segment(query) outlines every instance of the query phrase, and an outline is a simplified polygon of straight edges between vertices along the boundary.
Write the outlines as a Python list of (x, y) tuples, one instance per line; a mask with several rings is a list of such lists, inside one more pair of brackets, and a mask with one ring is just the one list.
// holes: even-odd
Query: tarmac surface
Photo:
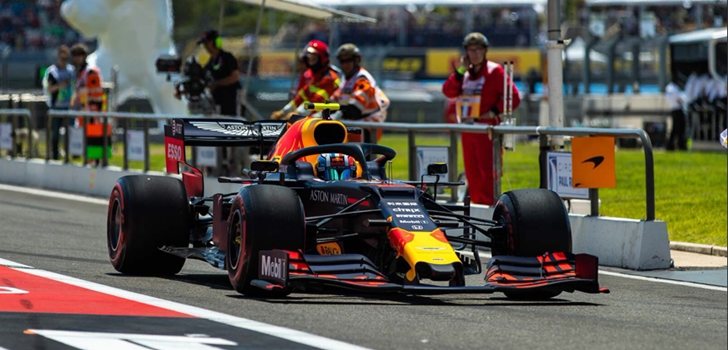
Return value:
[[(0, 290), (5, 286), (6, 297), (0, 299), (0, 332), (0, 349), (111, 349), (110, 341), (126, 344), (128, 348), (144, 343), (148, 349), (187, 349), (193, 339), (200, 348), (237, 349), (321, 348), (330, 349), (459, 349), (476, 347), (500, 349), (544, 348), (555, 349), (728, 349), (726, 322), (726, 258), (673, 250), (674, 269), (638, 272), (600, 266), (599, 283), (610, 290), (610, 294), (565, 293), (549, 301), (513, 301), (500, 294), (445, 295), (437, 296), (340, 294), (336, 293), (295, 293), (284, 299), (261, 299), (243, 296), (231, 289), (226, 273), (199, 261), (188, 261), (180, 274), (167, 278), (116, 274), (109, 263), (105, 237), (107, 204), (104, 200), (82, 201), (44, 196), (0, 189), (0, 242)], [(146, 303), (154, 308), (142, 309), (118, 298)], [(468, 276), (468, 284), (482, 283), (482, 276)], [(29, 267), (11, 269), (9, 260)], [(94, 343), (92, 347), (74, 346), (79, 341)], [(187, 345), (171, 347), (170, 341), (184, 341)], [(60, 291), (60, 282), (68, 283), (69, 292)], [(47, 281), (36, 277), (55, 277), (61, 280)], [(80, 291), (80, 280), (90, 289)], [(188, 315), (175, 318), (170, 312)], [(144, 310), (153, 316), (137, 315)]]

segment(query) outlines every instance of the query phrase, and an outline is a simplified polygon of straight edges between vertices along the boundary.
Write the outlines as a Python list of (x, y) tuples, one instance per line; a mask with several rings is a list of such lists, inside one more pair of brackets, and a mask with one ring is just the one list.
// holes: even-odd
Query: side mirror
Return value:
[(434, 175), (442, 175), (447, 173), (448, 172), (448, 168), (447, 164), (443, 163), (431, 163), (433, 164), (428, 164), (427, 169), (427, 175), (433, 176)]
[(273, 161), (265, 161), (260, 160), (256, 161), (251, 162), (251, 170), (261, 172), (274, 172), (278, 170), (279, 169), (279, 165), (277, 162)]

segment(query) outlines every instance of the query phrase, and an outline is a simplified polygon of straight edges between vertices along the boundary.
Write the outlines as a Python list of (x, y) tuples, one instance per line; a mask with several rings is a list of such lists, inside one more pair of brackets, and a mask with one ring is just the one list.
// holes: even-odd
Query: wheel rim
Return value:
[(120, 201), (117, 196), (114, 200), (112, 207), (112, 211), (110, 217), (111, 221), (109, 225), (109, 246), (112, 252), (116, 252), (119, 247), (120, 240), (122, 233), (123, 213), (122, 213)]
[(228, 250), (229, 250), (228, 254), (230, 258), (230, 269), (235, 270), (237, 269), (241, 258), (241, 247), (243, 239), (242, 234), (242, 220), (241, 215), (239, 211), (235, 211), (233, 215), (231, 226), (231, 234), (229, 235)]

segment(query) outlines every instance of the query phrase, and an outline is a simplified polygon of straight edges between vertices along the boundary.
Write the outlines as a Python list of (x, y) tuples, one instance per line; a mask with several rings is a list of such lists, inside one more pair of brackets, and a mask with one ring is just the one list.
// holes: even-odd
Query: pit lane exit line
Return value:
[(11, 268), (21, 272), (101, 293), (138, 302), (204, 319), (234, 327), (249, 330), (294, 342), (316, 348), (331, 350), (363, 350), (367, 348), (320, 336), (292, 329), (234, 316), (193, 306), (157, 298), (71, 277), (48, 271), (37, 269), (5, 259), (0, 258), (0, 266)]

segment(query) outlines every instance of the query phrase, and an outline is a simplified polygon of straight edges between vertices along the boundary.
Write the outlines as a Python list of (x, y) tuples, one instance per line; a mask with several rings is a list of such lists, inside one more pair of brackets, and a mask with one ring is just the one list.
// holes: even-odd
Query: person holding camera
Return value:
[(236, 58), (229, 52), (222, 49), (222, 42), (221, 38), (216, 30), (207, 30), (200, 38), (197, 43), (202, 44), (210, 57), (203, 69), (213, 78), (207, 86), (211, 93), (215, 104), (219, 109), (219, 115), (237, 116), (238, 97), (238, 93), (241, 86), (239, 81), (240, 77), (240, 72)]
[[(461, 59), (461, 63), (443, 84), (442, 90), (444, 95), (449, 98), (455, 99), (456, 118), (459, 123), (496, 125), (501, 123), (500, 115), (502, 111), (505, 94), (504, 87), (505, 70), (501, 65), (487, 60), (488, 40), (482, 33), (474, 32), (469, 34), (464, 38), (463, 45), (465, 53)], [(496, 175), (493, 162), (493, 145), (492, 136), (488, 134), (470, 133), (462, 133), (462, 142), (465, 171), (472, 203), (491, 205), (495, 203), (495, 196), (493, 186)], [(512, 108), (517, 109), (520, 103), (520, 95), (513, 82), (509, 81), (508, 86), (512, 86)]]

